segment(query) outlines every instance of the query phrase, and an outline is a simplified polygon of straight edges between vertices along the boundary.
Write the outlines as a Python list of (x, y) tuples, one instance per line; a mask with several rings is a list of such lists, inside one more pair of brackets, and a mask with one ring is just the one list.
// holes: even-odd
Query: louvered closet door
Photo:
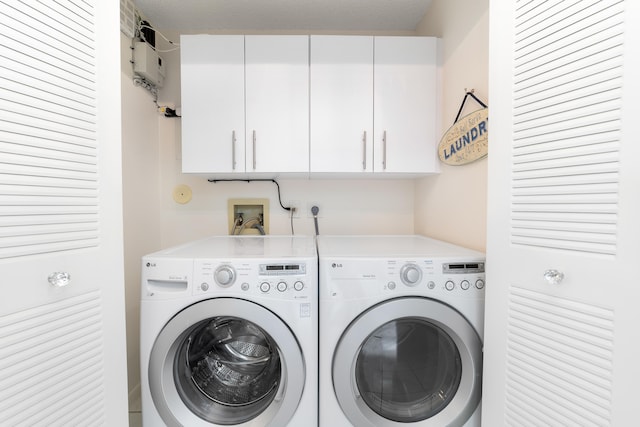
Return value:
[(640, 141), (637, 130), (640, 120), (639, 93), (640, 59), (640, 2), (629, 0), (490, 1), (490, 97), (492, 127), (490, 142), (485, 350), (483, 394), (483, 426), (638, 426), (637, 396), (640, 383), (640, 308), (640, 273)]
[[(0, 290), (0, 426), (127, 426), (127, 406), (123, 282), (120, 151), (120, 88), (118, 2), (78, 0), (25, 1), (0, 2)], [(71, 275), (67, 286), (54, 286), (48, 281), (53, 272), (52, 283), (60, 285), (66, 284), (62, 272)]]

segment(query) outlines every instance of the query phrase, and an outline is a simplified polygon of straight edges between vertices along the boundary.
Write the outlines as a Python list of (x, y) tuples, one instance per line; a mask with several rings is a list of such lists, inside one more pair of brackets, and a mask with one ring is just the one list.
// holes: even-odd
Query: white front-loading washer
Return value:
[(177, 426), (236, 426), (246, 427), (315, 425), (317, 421), (317, 330), (317, 256), (314, 238), (301, 236), (216, 236), (143, 256), (142, 262), (141, 322), (140, 331), (142, 418), (144, 427)]
[(445, 427), (476, 427), (480, 425), (480, 415), (485, 276), (484, 271), (485, 254), (418, 235), (403, 236), (318, 236), (320, 317), (319, 322), (320, 345), (319, 362), (319, 419), (321, 427)]

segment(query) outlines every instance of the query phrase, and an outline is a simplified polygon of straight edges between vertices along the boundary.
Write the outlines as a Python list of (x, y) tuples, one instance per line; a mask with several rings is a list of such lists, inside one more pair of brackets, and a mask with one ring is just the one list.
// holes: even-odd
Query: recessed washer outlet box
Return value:
[(228, 213), (229, 235), (261, 235), (261, 228), (265, 234), (269, 234), (269, 199), (228, 199)]

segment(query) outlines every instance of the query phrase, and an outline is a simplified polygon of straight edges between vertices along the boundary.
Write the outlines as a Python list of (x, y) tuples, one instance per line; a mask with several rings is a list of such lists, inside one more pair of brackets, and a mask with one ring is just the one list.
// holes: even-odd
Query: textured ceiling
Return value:
[(135, 5), (156, 29), (188, 33), (212, 31), (276, 31), (281, 30), (296, 31), (414, 31), (424, 15), (432, 0), (134, 0)]

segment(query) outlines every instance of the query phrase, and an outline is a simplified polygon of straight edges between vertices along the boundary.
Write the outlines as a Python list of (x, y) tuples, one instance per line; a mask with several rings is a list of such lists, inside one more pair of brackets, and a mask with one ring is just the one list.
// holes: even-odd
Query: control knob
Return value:
[(283, 292), (287, 290), (287, 283), (282, 281), (278, 283), (276, 287), (279, 292)]
[(408, 286), (413, 286), (417, 285), (420, 281), (422, 277), (422, 272), (418, 266), (414, 264), (405, 264), (400, 271), (400, 276), (403, 283)]
[(270, 288), (270, 284), (267, 282), (262, 282), (259, 287), (262, 292), (264, 293), (269, 292)]
[(216, 283), (220, 286), (225, 287), (232, 285), (235, 281), (236, 275), (235, 270), (230, 265), (224, 265), (217, 268), (214, 274), (214, 278)]
[(296, 281), (293, 286), (296, 291), (300, 291), (303, 290), (304, 286), (304, 283), (301, 281)]

